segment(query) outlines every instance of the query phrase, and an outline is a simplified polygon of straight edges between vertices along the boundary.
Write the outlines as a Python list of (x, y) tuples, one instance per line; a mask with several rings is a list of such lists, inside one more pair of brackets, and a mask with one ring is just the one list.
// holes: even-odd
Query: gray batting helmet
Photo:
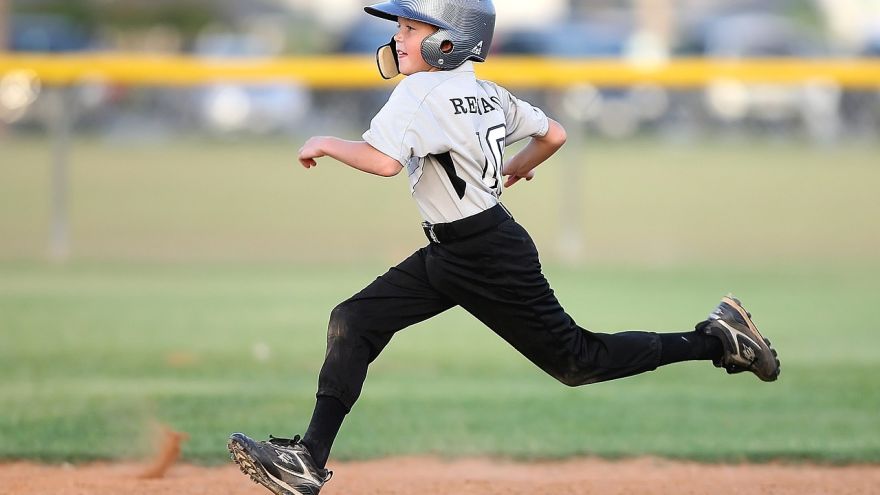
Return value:
[[(483, 62), (488, 55), (493, 36), (495, 23), (495, 10), (491, 0), (391, 0), (364, 8), (367, 13), (385, 19), (396, 20), (400, 17), (421, 21), (439, 27), (438, 31), (424, 40), (421, 49), (421, 54), (426, 62), (436, 68), (450, 70), (458, 67), (468, 60)], [(451, 42), (451, 48), (445, 51), (440, 48), (446, 40)], [(380, 62), (380, 70), (387, 78), (386, 71), (382, 69), (382, 47), (379, 54)], [(393, 40), (390, 49), (385, 52), (393, 50)]]

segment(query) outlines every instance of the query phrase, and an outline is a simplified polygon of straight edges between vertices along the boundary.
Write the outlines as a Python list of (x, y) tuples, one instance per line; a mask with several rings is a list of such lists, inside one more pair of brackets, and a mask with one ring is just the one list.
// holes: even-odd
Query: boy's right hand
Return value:
[(317, 165), (316, 159), (327, 155), (322, 148), (324, 137), (312, 137), (300, 148), (298, 158), (301, 164), (308, 169)]

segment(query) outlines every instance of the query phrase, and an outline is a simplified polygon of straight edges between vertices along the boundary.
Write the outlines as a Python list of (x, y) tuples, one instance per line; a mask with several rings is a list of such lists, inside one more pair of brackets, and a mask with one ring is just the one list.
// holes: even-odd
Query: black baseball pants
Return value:
[(319, 376), (318, 396), (335, 397), (350, 409), (359, 397), (368, 367), (397, 332), (458, 305), (473, 315), (545, 372), (568, 386), (576, 386), (629, 376), (653, 370), (660, 364), (660, 336), (650, 332), (594, 333), (579, 327), (560, 305), (542, 272), (536, 248), (528, 232), (505, 213), (499, 218), (499, 206), (470, 218), (469, 228), (429, 236), (432, 241), (334, 309), (330, 317), (326, 358)]

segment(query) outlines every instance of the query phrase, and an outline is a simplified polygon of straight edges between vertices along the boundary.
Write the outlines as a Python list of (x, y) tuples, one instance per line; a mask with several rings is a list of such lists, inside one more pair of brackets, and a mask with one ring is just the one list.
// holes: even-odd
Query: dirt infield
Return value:
[[(520, 494), (537, 495), (590, 494), (613, 495), (710, 494), (851, 495), (880, 493), (880, 465), (842, 467), (768, 464), (762, 465), (704, 465), (647, 458), (613, 462), (594, 459), (582, 459), (560, 462), (520, 463), (479, 459), (446, 461), (430, 458), (404, 458), (351, 463), (332, 463), (337, 475), (323, 490), (321, 495), (421, 495), (444, 494), (471, 495)], [(173, 466), (162, 479), (139, 479), (145, 465), (127, 464), (103, 464), (50, 466), (25, 463), (0, 464), (0, 492), (6, 495), (208, 495), (261, 495), (269, 493), (251, 482), (232, 465), (212, 468), (183, 465)]]

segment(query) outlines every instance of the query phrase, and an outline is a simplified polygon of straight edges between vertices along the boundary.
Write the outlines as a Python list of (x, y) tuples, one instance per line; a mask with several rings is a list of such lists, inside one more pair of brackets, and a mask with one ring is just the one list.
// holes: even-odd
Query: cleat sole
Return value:
[(263, 486), (277, 495), (296, 495), (275, 486), (268, 478), (255, 460), (252, 459), (243, 446), (234, 440), (230, 440), (227, 445), (232, 460), (238, 465), (241, 472), (247, 476), (255, 483)]
[[(332, 472), (328, 470), (320, 471), (305, 462), (311, 461), (309, 452), (302, 446), (298, 450), (278, 451), (289, 444), (295, 447), (299, 441), (299, 435), (292, 439), (280, 439), (270, 436), (269, 442), (256, 442), (242, 433), (233, 433), (226, 444), (232, 460), (251, 481), (264, 487), (276, 495), (318, 495), (323, 484), (331, 478)], [(305, 473), (299, 474), (290, 469), (301, 469)], [(276, 442), (280, 447), (271, 446), (270, 442)], [(284, 455), (296, 457), (285, 460)], [(285, 479), (285, 472), (290, 475), (290, 479)], [(283, 467), (286, 463), (289, 467)]]

